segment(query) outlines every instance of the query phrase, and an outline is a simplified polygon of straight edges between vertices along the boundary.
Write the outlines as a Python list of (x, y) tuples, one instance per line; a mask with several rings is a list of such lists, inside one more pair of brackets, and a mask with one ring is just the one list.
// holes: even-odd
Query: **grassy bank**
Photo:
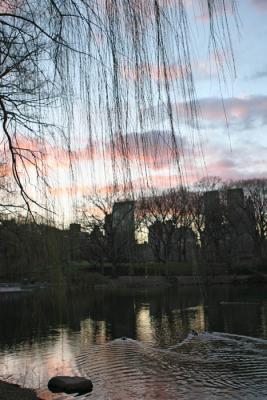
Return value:
[(80, 262), (73, 262), (65, 265), (63, 269), (65, 275), (73, 274), (81, 272), (85, 273), (93, 273), (100, 274), (104, 276), (145, 276), (197, 276), (195, 275), (204, 276), (231, 275), (250, 275), (267, 273), (267, 265), (259, 264), (249, 265), (251, 264), (241, 264), (234, 266), (229, 266), (224, 263), (216, 263), (210, 264), (187, 262), (169, 262), (163, 263), (157, 262), (135, 263), (121, 263), (115, 266), (110, 263), (99, 264), (85, 261)]
[(221, 266), (214, 269), (201, 266), (195, 266), (189, 263), (170, 263), (162, 264), (158, 263), (134, 264), (121, 264), (115, 267), (109, 264), (99, 265), (84, 262), (80, 263), (71, 263), (64, 267), (64, 275), (67, 285), (71, 287), (98, 288), (115, 290), (120, 289), (141, 289), (139, 290), (150, 289), (165, 288), (171, 286), (200, 285), (241, 284), (267, 284), (267, 274), (261, 272), (255, 268), (239, 269), (235, 272), (229, 272)]
[(138, 284), (133, 282), (139, 281), (141, 286), (149, 287), (153, 286), (153, 282), (165, 282), (162, 284), (175, 285), (193, 284), (200, 282), (208, 284), (219, 283), (242, 283), (246, 281), (248, 283), (264, 283), (267, 272), (266, 266), (260, 265), (241, 265), (231, 268), (221, 262), (213, 265), (195, 264), (191, 262), (177, 262), (159, 263), (155, 262), (143, 263), (122, 263), (115, 266), (110, 263), (99, 264), (85, 261), (82, 261), (47, 267), (22, 279), (20, 275), (16, 278), (8, 276), (0, 276), (0, 282), (18, 282), (26, 285), (33, 284), (37, 282), (46, 282), (47, 284), (86, 287), (97, 287), (110, 285), (117, 286), (124, 276), (124, 282), (132, 282), (132, 286)]
[(159, 275), (163, 276), (174, 275), (194, 275), (200, 267), (202, 273), (202, 266), (196, 266), (192, 263), (188, 262), (173, 262), (161, 263), (157, 262), (137, 263), (120, 263), (116, 265), (112, 265), (111, 263), (106, 263), (100, 264), (83, 261), (81, 262), (74, 262), (70, 263), (64, 267), (64, 271), (68, 274), (80, 271), (87, 272), (93, 272), (101, 274), (106, 276), (110, 276), (114, 275), (119, 276), (132, 275), (143, 276), (152, 275), (150, 276)]

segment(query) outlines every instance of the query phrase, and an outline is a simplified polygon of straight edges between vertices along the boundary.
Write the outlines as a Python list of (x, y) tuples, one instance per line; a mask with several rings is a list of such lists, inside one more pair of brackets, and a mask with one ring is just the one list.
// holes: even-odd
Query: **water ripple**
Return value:
[[(92, 393), (76, 397), (59, 394), (52, 394), (46, 388), (42, 387), (42, 382), (47, 382), (47, 376), (38, 377), (33, 370), (29, 370), (28, 380), (34, 385), (39, 378), (41, 388), (38, 392), (39, 399), (50, 400), (69, 400), (73, 399), (108, 400), (151, 400), (155, 399), (164, 400), (242, 400), (267, 399), (267, 340), (248, 337), (217, 332), (211, 333), (204, 332), (196, 336), (191, 334), (184, 340), (169, 348), (156, 348), (142, 342), (130, 339), (118, 339), (99, 345), (88, 344), (88, 349), (84, 346), (81, 354), (73, 358), (64, 358), (65, 371), (59, 369), (57, 372), (88, 377), (93, 381), (94, 387)], [(53, 365), (55, 361), (51, 349), (43, 352), (43, 362), (51, 361)], [(14, 363), (16, 359), (15, 355), (8, 358), (10, 364)], [(21, 369), (28, 367), (21, 364)]]
[(197, 336), (189, 335), (183, 342), (164, 350), (152, 347), (143, 343), (130, 339), (124, 340), (118, 339), (103, 345), (95, 346), (78, 357), (76, 361), (79, 373), (92, 379), (94, 383), (94, 390), (89, 399), (107, 400), (162, 399), (168, 400), (209, 399), (215, 400), (220, 399), (267, 399), (267, 341), (243, 336), (217, 333), (204, 333)]

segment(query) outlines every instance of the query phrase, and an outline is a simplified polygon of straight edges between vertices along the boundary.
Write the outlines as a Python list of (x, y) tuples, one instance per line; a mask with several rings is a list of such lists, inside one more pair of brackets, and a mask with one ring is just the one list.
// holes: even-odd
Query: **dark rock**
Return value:
[(82, 394), (88, 393), (92, 391), (93, 387), (91, 380), (83, 377), (79, 377), (75, 376), (74, 377), (66, 376), (57, 376), (52, 378), (51, 378), (48, 383), (48, 388), (51, 392), (56, 393), (60, 393), (65, 392), (63, 393), (71, 394), (75, 393)]
[(198, 336), (198, 332), (194, 330), (191, 330), (191, 334), (194, 336)]
[(124, 336), (120, 339), (124, 340), (127, 340), (127, 337)]

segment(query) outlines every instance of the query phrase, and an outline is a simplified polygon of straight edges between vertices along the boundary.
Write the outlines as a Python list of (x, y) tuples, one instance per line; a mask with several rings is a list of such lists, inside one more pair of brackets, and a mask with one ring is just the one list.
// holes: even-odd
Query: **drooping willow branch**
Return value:
[[(108, 184), (120, 186), (126, 190), (133, 190), (136, 171), (142, 184), (150, 184), (151, 170), (145, 161), (153, 143), (152, 163), (157, 168), (158, 159), (153, 155), (161, 151), (160, 147), (163, 142), (168, 147), (167, 168), (175, 168), (182, 184), (186, 183), (186, 168), (183, 162), (184, 154), (180, 120), (190, 121), (191, 125), (198, 129), (198, 108), (194, 82), (194, 67), (192, 59), (192, 41), (190, 25), (195, 21), (184, 0), (65, 0), (5, 0), (0, 3), (0, 84), (2, 133), (12, 165), (13, 176), (28, 207), (34, 200), (23, 186), (16, 164), (26, 158), (14, 156), (19, 146), (19, 137), (35, 139), (44, 146), (52, 141), (65, 149), (71, 164), (75, 159), (73, 153), (79, 157), (79, 143), (86, 143), (87, 157), (92, 161), (89, 175), (94, 173), (94, 166), (101, 155), (103, 161), (103, 173)], [(236, 15), (236, 0), (198, 0), (199, 9), (207, 13), (210, 38), (209, 46), (219, 67), (222, 55), (234, 69), (234, 61), (228, 13)], [(24, 169), (31, 163), (36, 164), (38, 174), (43, 175), (34, 152), (28, 152), (28, 159)]]

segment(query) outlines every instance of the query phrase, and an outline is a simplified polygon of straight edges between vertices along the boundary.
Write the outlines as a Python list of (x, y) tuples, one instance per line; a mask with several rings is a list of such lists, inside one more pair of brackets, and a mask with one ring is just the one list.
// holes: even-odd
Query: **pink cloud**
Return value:
[[(105, 162), (115, 160), (122, 163), (127, 162), (133, 165), (142, 165), (149, 169), (156, 170), (160, 170), (170, 166), (176, 158), (187, 152), (185, 138), (175, 136), (173, 137), (169, 131), (158, 131), (148, 131), (138, 134), (133, 132), (126, 135), (116, 135), (113, 141), (108, 140), (104, 143), (93, 142), (90, 146), (85, 146), (73, 151), (69, 152), (62, 147), (52, 147), (47, 155), (47, 160), (50, 166), (65, 168), (69, 168), (71, 164), (78, 164), (83, 161), (101, 161)], [(178, 145), (175, 152), (175, 140)]]
[[(20, 134), (15, 135), (11, 136), (11, 140), (13, 149), (13, 154), (15, 158), (17, 169), (20, 175), (24, 175), (25, 171), (32, 169), (41, 171), (42, 167), (42, 161), (46, 160), (47, 148), (47, 142), (38, 137), (34, 138)], [(13, 174), (12, 167), (12, 162), (11, 153), (9, 149), (9, 144), (6, 138), (4, 137), (1, 143), (0, 148), (1, 160), (5, 163), (7, 175), (10, 176)]]
[[(256, 123), (263, 125), (267, 125), (267, 96), (248, 96), (250, 97), (224, 99), (224, 102), (218, 99), (205, 99), (200, 101), (200, 105), (203, 117), (205, 120), (214, 122), (219, 124), (225, 122), (225, 117), (227, 118), (230, 124), (237, 124), (242, 127), (249, 129)], [(225, 112), (224, 114), (223, 103), (225, 108)]]
[(222, 177), (222, 179), (239, 178), (239, 174), (236, 163), (233, 160), (225, 158), (227, 159), (220, 159), (215, 161), (211, 161), (207, 163), (207, 171), (209, 175)]
[(0, 5), (0, 13), (13, 13), (21, 6), (22, 0), (1, 0)]
[(267, 4), (266, 0), (251, 0), (252, 5), (260, 11), (267, 11)]
[(83, 195), (91, 195), (95, 192), (94, 191), (93, 187), (85, 184), (71, 184), (73, 185), (60, 186), (54, 187), (50, 189), (50, 193), (54, 196), (58, 198), (61, 197), (74, 197), (78, 195), (80, 196)]
[[(207, 149), (206, 158), (206, 170), (205, 174), (200, 175), (198, 165), (192, 166), (184, 165), (187, 172), (186, 177), (182, 182), (190, 186), (206, 174), (209, 176), (216, 176), (220, 177), (224, 180), (235, 179), (242, 179), (256, 177), (266, 177), (267, 163), (266, 159), (258, 160), (256, 156), (249, 156), (249, 150), (243, 145), (235, 150), (234, 154), (229, 155), (229, 151), (211, 147)], [(162, 190), (181, 185), (181, 178), (180, 174), (166, 175), (158, 173), (154, 174), (153, 172), (146, 177), (138, 177), (129, 183), (120, 181), (116, 185), (112, 184), (102, 184), (90, 186), (89, 184), (74, 184), (61, 187), (56, 187), (51, 190), (51, 194), (58, 198), (65, 197), (80, 197), (84, 195), (88, 196), (92, 196), (96, 193), (103, 196), (112, 193), (137, 193), (142, 191), (144, 193), (152, 189), (158, 189)], [(257, 171), (252, 168), (255, 164), (255, 160), (257, 164)]]
[[(198, 100), (199, 112), (199, 117), (206, 122), (207, 126), (212, 128), (225, 127), (228, 121), (230, 128), (245, 129), (249, 129), (259, 125), (263, 126), (267, 125), (267, 96), (261, 95), (263, 96), (258, 96), (236, 97), (223, 99), (217, 98), (206, 98)], [(189, 115), (190, 105), (186, 103), (177, 103), (173, 105), (173, 107), (179, 120), (193, 126), (195, 121), (190, 120), (190, 112)], [(167, 116), (167, 112), (164, 105), (161, 112)]]
[(254, 177), (259, 177), (266, 176), (267, 166), (267, 160), (265, 156), (266, 154), (267, 148), (258, 143), (254, 143), (253, 138), (251, 141), (247, 140), (247, 141), (242, 140), (240, 141), (235, 140), (232, 144), (232, 149), (229, 148), (229, 145), (222, 143), (221, 144), (212, 142), (211, 140), (206, 144), (204, 152), (205, 154), (206, 170), (209, 175), (215, 176), (219, 176), (223, 179), (244, 179)]
[[(130, 161), (136, 161), (144, 164), (149, 168), (156, 170), (164, 168), (170, 165), (176, 157), (180, 156), (185, 147), (185, 139), (177, 136), (172, 136), (171, 131), (162, 131), (147, 131), (139, 134), (135, 133), (131, 133), (127, 135), (117, 136), (113, 145), (113, 151), (116, 159), (122, 159), (126, 158)], [(177, 145), (176, 153), (175, 151), (175, 141)], [(112, 154), (111, 148), (109, 154)]]
[[(166, 131), (149, 131), (138, 134), (136, 133), (130, 133), (126, 135), (116, 135), (113, 142), (107, 139), (105, 143), (92, 142), (91, 144), (70, 151), (63, 146), (57, 145), (50, 145), (47, 141), (26, 137), (22, 135), (18, 135), (13, 141), (27, 168), (33, 167), (33, 164), (44, 162), (50, 171), (58, 168), (69, 169), (71, 165), (78, 165), (84, 161), (92, 162), (99, 161), (108, 162), (114, 159), (118, 162), (122, 163), (127, 162), (133, 165), (142, 165), (149, 169), (156, 170), (160, 170), (170, 166), (174, 159), (178, 156), (185, 144), (185, 140), (181, 138), (172, 137), (170, 132)], [(174, 141), (177, 140), (177, 151), (174, 155)]]
[(152, 79), (155, 81), (163, 81), (168, 80), (170, 81), (178, 79), (185, 79), (188, 77), (189, 71), (185, 66), (175, 65), (175, 64), (164, 67), (162, 64), (159, 68), (157, 65), (150, 64), (145, 65), (140, 65), (138, 68), (134, 67), (132, 68), (128, 66), (121, 69), (121, 73), (124, 78), (135, 81), (146, 79)]
[[(140, 162), (142, 167), (147, 166), (147, 175), (138, 173), (136, 165), (133, 161), (136, 156), (136, 143), (134, 142), (135, 134), (129, 135), (128, 139), (129, 151), (129, 166), (136, 177), (130, 181), (120, 176), (116, 185), (104, 182), (92, 185), (81, 182), (61, 187), (56, 187), (50, 192), (58, 198), (67, 196), (72, 197), (87, 195), (92, 195), (96, 193), (103, 195), (116, 192), (121, 193), (139, 192), (141, 191), (146, 192), (149, 188), (162, 189), (167, 189), (171, 187), (177, 187), (181, 182), (181, 177), (174, 168), (172, 172), (168, 169), (170, 166), (169, 159), (163, 162), (165, 170), (158, 167), (154, 157), (163, 158), (168, 156), (168, 149), (161, 149), (162, 143), (158, 136), (158, 132), (151, 132), (143, 133), (143, 138), (147, 143), (147, 153)], [(205, 147), (204, 151), (205, 155), (205, 170), (200, 168), (203, 163), (203, 159), (201, 154), (197, 154), (192, 165), (192, 159), (190, 163), (190, 157), (184, 157), (182, 161), (182, 168), (185, 173), (183, 183), (190, 185), (197, 181), (206, 174), (210, 176), (219, 176), (223, 179), (238, 179), (254, 177), (261, 177), (266, 175), (267, 167), (267, 162), (264, 155), (267, 150), (258, 145), (253, 147), (250, 143), (242, 143), (233, 145), (232, 152), (227, 145), (220, 145), (209, 142)], [(156, 144), (158, 145), (159, 155), (153, 155), (154, 147), (157, 148)], [(120, 156), (118, 150), (116, 157), (117, 163)], [(185, 148), (186, 154), (188, 146), (185, 141)]]
[[(155, 4), (154, 0), (130, 0), (132, 2), (126, 3), (126, 11), (127, 9), (127, 3), (128, 5), (128, 9), (131, 13), (133, 9), (136, 15), (140, 15), (142, 20), (148, 21), (155, 20), (156, 17)], [(160, 9), (164, 9), (174, 7), (178, 7), (183, 4), (185, 7), (191, 4), (193, 0), (158, 0), (157, 3)], [(108, 15), (113, 13), (117, 3), (112, 0), (96, 0), (97, 11), (100, 6), (103, 13)], [(121, 14), (125, 12), (124, 7), (120, 7)], [(129, 23), (129, 18), (127, 18), (127, 23)]]
[[(92, 196), (96, 194), (100, 195), (105, 195), (111, 193), (129, 193), (134, 192), (145, 191), (152, 188), (156, 188), (165, 189), (178, 186), (181, 182), (181, 177), (178, 175), (166, 176), (158, 174), (160, 175), (151, 175), (147, 180), (140, 177), (135, 179), (130, 183), (117, 183), (116, 185), (112, 184), (106, 184), (90, 186), (85, 184), (82, 185), (76, 184), (59, 187), (52, 188), (50, 191), (52, 195), (58, 198), (62, 197), (87, 196)], [(190, 182), (193, 182), (198, 178), (195, 176), (190, 176)]]
[[(71, 163), (85, 159), (89, 159), (91, 152), (88, 145), (83, 148), (75, 151), (70, 151), (65, 147), (58, 144), (52, 144), (42, 137), (32, 137), (21, 134), (17, 134), (11, 137), (13, 147), (16, 154), (17, 165), (22, 174), (24, 169), (35, 168), (35, 165), (41, 169), (42, 164), (51, 169), (59, 168), (70, 168)], [(7, 162), (9, 174), (12, 175), (11, 158), (7, 142), (3, 141), (0, 147), (1, 159)]]
[[(117, 135), (114, 140), (113, 147), (109, 141), (103, 144), (103, 149), (96, 143), (82, 147), (70, 153), (64, 147), (55, 146), (45, 143), (45, 151), (42, 147), (42, 141), (23, 137), (17, 139), (18, 144), (32, 151), (43, 151), (43, 160), (48, 163), (53, 170), (59, 167), (69, 168), (69, 161), (75, 164), (75, 172), (82, 168), (81, 161), (88, 161), (93, 162), (100, 159), (109, 164), (114, 156), (119, 171), (121, 165), (123, 168), (126, 157), (130, 169), (134, 177), (129, 184), (126, 177), (118, 176), (117, 190), (125, 192), (145, 190), (147, 186), (165, 189), (178, 185), (181, 181), (180, 176), (175, 171), (175, 159), (181, 157), (182, 171), (186, 172), (186, 183), (190, 184), (198, 180), (201, 173), (199, 165), (203, 165), (202, 155), (194, 154), (194, 162), (190, 158), (190, 148), (189, 143), (185, 138), (175, 137), (178, 144), (178, 151), (176, 155), (173, 151), (173, 138), (169, 131), (155, 131), (142, 132), (142, 134), (132, 133), (123, 136)], [(265, 156), (266, 149), (244, 142), (233, 147), (233, 154), (226, 145), (214, 145), (208, 144), (204, 152), (205, 156), (206, 170), (209, 175), (217, 175), (225, 179), (236, 179), (256, 176), (262, 176), (267, 169), (267, 162)], [(249, 123), (251, 116), (263, 119), (265, 115), (267, 125), (267, 98), (259, 97), (255, 98), (237, 98), (225, 100), (232, 119), (239, 121), (241, 125)], [(65, 186), (58, 186), (51, 189), (51, 194), (58, 198), (91, 195), (97, 190), (98, 193), (103, 194), (114, 191), (114, 185), (105, 183), (104, 178), (102, 183), (93, 185), (87, 184), (82, 177), (77, 176), (76, 183), (70, 185), (66, 183)], [(211, 123), (215, 124), (223, 122), (224, 117), (223, 110), (218, 110), (221, 99), (205, 99), (201, 101), (203, 117)], [(180, 107), (185, 116), (185, 105), (181, 102)], [(106, 179), (111, 180), (112, 176)]]
[(191, 62), (191, 66), (184, 64), (173, 64), (164, 66), (155, 64), (145, 64), (134, 67), (128, 65), (121, 68), (120, 73), (124, 78), (134, 82), (146, 79), (152, 80), (156, 82), (160, 82), (178, 80), (184, 80), (189, 79), (192, 74), (198, 78), (209, 78), (214, 76), (218, 77), (218, 67), (223, 66), (227, 58), (227, 54), (218, 51), (216, 54), (212, 52), (207, 59), (193, 59)]

